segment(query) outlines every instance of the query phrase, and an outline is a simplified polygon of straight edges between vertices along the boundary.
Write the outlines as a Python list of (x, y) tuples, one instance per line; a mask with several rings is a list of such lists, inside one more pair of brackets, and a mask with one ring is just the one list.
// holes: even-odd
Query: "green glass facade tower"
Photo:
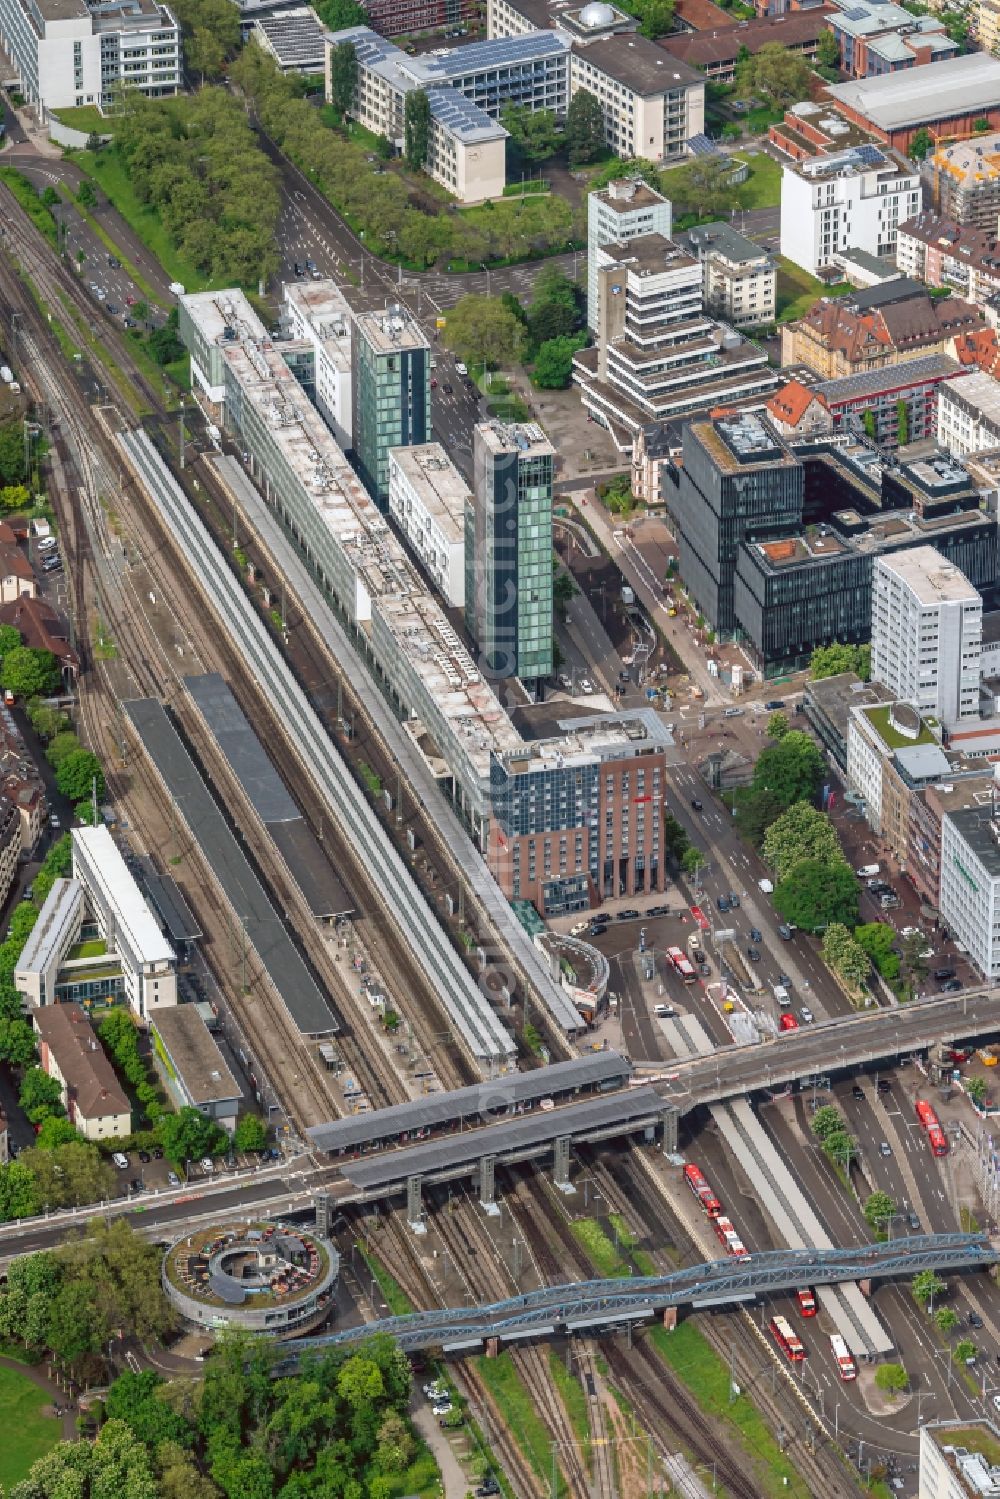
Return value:
[(430, 370), (430, 343), (424, 331), (406, 308), (395, 304), (381, 311), (356, 314), (352, 353), (353, 453), (355, 469), (368, 491), (382, 508), (388, 507), (388, 453), (390, 448), (423, 444), (431, 439)]
[(478, 648), (481, 668), (489, 678), (519, 677), (527, 682), (551, 675), (554, 669), (552, 527), (553, 448), (536, 424), (507, 425), (496, 422), (477, 426), (474, 432), (474, 501), (466, 523), (466, 620)]

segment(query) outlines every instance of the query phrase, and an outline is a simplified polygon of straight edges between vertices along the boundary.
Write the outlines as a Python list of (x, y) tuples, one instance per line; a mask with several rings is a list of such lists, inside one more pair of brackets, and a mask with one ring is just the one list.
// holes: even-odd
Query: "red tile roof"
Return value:
[(826, 407), (827, 403), (822, 395), (810, 389), (797, 380), (792, 380), (772, 395), (767, 404), (767, 408), (775, 418), (790, 426), (797, 426), (814, 400)]
[(79, 658), (69, 643), (68, 628), (55, 609), (43, 599), (22, 595), (18, 600), (0, 607), (0, 623), (12, 625), (17, 628), (28, 646), (48, 650), (66, 667), (76, 670), (79, 665)]

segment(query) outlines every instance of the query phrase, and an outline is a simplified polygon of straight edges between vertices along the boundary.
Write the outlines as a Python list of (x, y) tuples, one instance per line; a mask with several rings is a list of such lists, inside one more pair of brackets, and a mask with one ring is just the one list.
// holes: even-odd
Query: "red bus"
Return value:
[(778, 1315), (771, 1319), (770, 1326), (773, 1337), (790, 1362), (802, 1361), (806, 1355), (805, 1347), (785, 1317)]
[(842, 1336), (835, 1334), (830, 1337), (831, 1346), (841, 1380), (846, 1381), (854, 1380), (857, 1376), (857, 1370), (852, 1356)]
[(918, 1119), (925, 1131), (931, 1151), (936, 1156), (944, 1156), (948, 1154), (949, 1148), (946, 1136), (934, 1110), (929, 1103), (922, 1101), (916, 1101), (915, 1110)]
[(810, 1287), (803, 1287), (796, 1291), (800, 1312), (803, 1317), (812, 1317), (817, 1315), (817, 1306), (814, 1294)]
[(667, 954), (674, 968), (685, 984), (690, 984), (695, 982), (697, 976), (694, 967), (679, 947), (673, 946), (666, 949)]
[(689, 1186), (709, 1218), (716, 1218), (721, 1214), (722, 1206), (720, 1201), (713, 1191), (700, 1169), (695, 1164), (689, 1164), (684, 1167), (684, 1176)]
[(730, 1220), (724, 1216), (719, 1216), (712, 1221), (716, 1234), (728, 1255), (741, 1260), (750, 1259), (749, 1253), (736, 1232)]

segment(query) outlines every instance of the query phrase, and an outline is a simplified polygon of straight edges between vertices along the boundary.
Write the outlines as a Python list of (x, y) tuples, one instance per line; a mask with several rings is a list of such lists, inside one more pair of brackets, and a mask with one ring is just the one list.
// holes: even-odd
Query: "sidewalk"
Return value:
[(426, 1401), (420, 1400), (415, 1410), (411, 1410), (411, 1417), (418, 1434), (423, 1438), (438, 1464), (442, 1478), (444, 1499), (464, 1499), (474, 1485), (460, 1464), (450, 1443), (446, 1431), (441, 1428)]
[[(711, 676), (697, 643), (690, 638), (685, 628), (669, 616), (658, 586), (659, 580), (655, 579), (631, 540), (615, 539), (614, 532), (625, 528), (625, 523), (616, 521), (597, 501), (593, 490), (559, 495), (574, 505), (643, 604), (647, 612), (683, 663), (693, 682), (703, 690), (705, 705), (729, 703), (729, 696), (721, 691), (718, 679)], [(580, 504), (580, 496), (586, 496), (585, 507)]]

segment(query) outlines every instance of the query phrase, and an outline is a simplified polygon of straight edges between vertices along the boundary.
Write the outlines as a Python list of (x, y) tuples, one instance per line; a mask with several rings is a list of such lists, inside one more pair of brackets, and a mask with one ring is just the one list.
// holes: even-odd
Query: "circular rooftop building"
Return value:
[(614, 24), (617, 19), (617, 14), (612, 6), (599, 0), (592, 0), (583, 7), (579, 13), (578, 19), (581, 26), (591, 29), (601, 28)]
[(275, 1222), (232, 1223), (204, 1228), (172, 1244), (163, 1258), (162, 1279), (164, 1291), (175, 1308), (190, 1323), (211, 1329), (232, 1327), (285, 1339), (314, 1329), (325, 1320), (333, 1300), (339, 1269), (339, 1256), (332, 1244), (312, 1231)]

